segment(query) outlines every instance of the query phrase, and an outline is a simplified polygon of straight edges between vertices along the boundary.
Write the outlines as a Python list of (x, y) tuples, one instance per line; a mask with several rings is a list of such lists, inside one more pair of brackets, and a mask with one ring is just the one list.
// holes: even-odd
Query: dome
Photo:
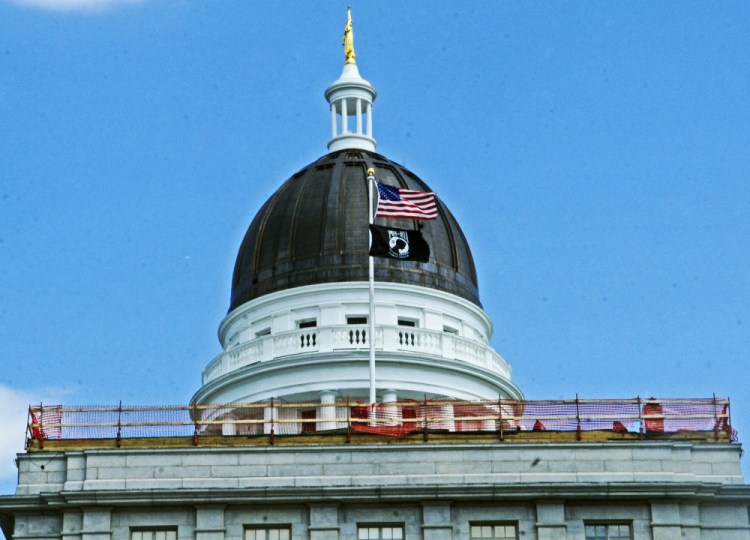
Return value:
[[(302, 286), (326, 283), (368, 281), (368, 257), (367, 168), (374, 167), (376, 179), (385, 184), (423, 191), (432, 191), (423, 181), (404, 167), (374, 152), (361, 149), (347, 149), (329, 153), (301, 170), (286, 181), (263, 206), (253, 220), (240, 247), (233, 274), (230, 312), (243, 304), (266, 294)], [(425, 223), (407, 219), (376, 219), (374, 223), (407, 229), (420, 229), (431, 250), (429, 262), (425, 263), (377, 258), (375, 266), (375, 281), (415, 285), (446, 292), (467, 300), (480, 307), (475, 266), (469, 246), (456, 220), (444, 204), (438, 198), (438, 218)]]

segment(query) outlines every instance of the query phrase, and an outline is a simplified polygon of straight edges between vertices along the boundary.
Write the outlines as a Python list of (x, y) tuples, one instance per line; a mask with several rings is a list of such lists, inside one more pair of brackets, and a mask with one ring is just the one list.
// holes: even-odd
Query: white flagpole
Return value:
[[(370, 405), (374, 405), (376, 401), (376, 383), (375, 360), (375, 326), (374, 287), (374, 257), (370, 255), (369, 260), (369, 358), (370, 385), (369, 398)], [(374, 176), (375, 172), (373, 168), (367, 170), (368, 190), (368, 203), (369, 225), (373, 224), (375, 208), (373, 208), (374, 198), (375, 178)], [(368, 226), (368, 234), (372, 234), (369, 230)]]

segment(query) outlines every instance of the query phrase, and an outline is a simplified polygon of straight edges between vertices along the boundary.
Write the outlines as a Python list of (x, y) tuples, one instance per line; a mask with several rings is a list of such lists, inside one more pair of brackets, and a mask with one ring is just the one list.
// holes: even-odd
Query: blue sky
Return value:
[[(352, 1), (359, 70), (378, 90), (373, 119), (378, 151), (410, 168), (435, 190), (460, 221), (477, 261), (482, 302), (495, 323), (494, 347), (512, 364), (515, 381), (529, 398), (666, 396), (683, 397), (731, 396), (739, 436), (750, 434), (750, 250), (750, 102), (750, 4), (743, 2), (619, 3)], [(230, 279), (237, 248), (256, 210), (288, 176), (325, 153), (330, 126), (323, 90), (340, 75), (346, 2), (0, 0), (0, 356), (0, 423), (0, 493), (13, 491), (13, 453), (22, 449), (23, 432), (17, 421), (30, 400), (74, 404), (185, 404), (200, 385), (200, 371), (219, 351), (215, 330), (228, 307)]]

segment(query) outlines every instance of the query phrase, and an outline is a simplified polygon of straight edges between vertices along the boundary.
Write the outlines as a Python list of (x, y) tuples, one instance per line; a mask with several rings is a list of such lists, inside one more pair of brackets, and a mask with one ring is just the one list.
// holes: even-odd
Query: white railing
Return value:
[[(301, 354), (368, 349), (370, 343), (369, 328), (364, 325), (360, 326), (345, 325), (301, 329), (260, 337), (222, 353), (212, 360), (203, 371), (203, 384), (245, 366), (278, 358)], [(453, 334), (411, 327), (381, 325), (376, 327), (375, 344), (376, 351), (383, 353), (391, 352), (424, 354), (452, 360), (459, 360), (506, 376), (510, 375), (508, 366), (504, 359), (488, 346)]]

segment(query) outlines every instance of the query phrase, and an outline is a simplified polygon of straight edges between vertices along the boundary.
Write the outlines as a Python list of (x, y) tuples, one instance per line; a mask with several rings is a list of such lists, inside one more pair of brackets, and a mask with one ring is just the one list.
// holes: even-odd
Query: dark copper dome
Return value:
[[(388, 184), (423, 191), (432, 191), (421, 179), (400, 165), (376, 153), (362, 150), (343, 150), (326, 155), (289, 178), (263, 206), (254, 218), (240, 246), (233, 275), (230, 311), (249, 301), (269, 293), (311, 284), (368, 280), (367, 168), (374, 167), (378, 181)], [(377, 224), (386, 224), (405, 229), (420, 228), (431, 249), (429, 263), (409, 262), (378, 258), (375, 267), (375, 281), (416, 285), (444, 291), (459, 296), (480, 306), (475, 267), (469, 246), (457, 222), (442, 201), (438, 201), (439, 214), (437, 220), (422, 222), (404, 219), (376, 220)]]

